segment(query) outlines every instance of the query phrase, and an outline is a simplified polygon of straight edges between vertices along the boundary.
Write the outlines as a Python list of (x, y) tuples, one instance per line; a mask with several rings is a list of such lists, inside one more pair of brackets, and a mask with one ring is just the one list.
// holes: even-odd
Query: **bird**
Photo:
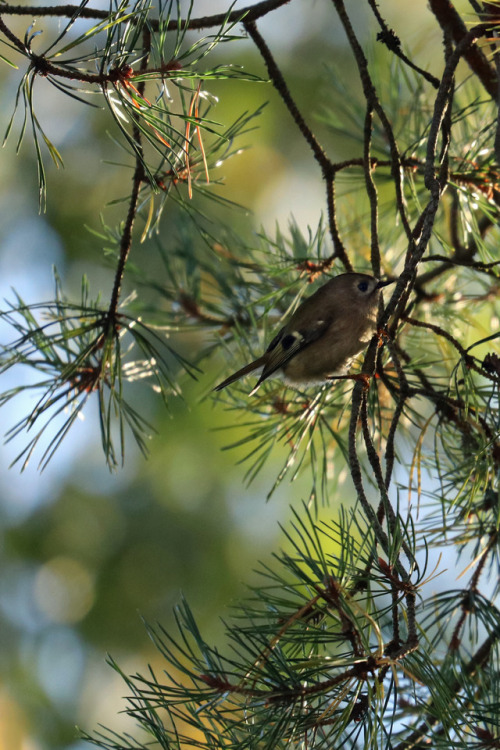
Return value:
[(336, 378), (345, 378), (354, 357), (364, 349), (376, 331), (378, 307), (381, 289), (394, 281), (381, 281), (373, 276), (364, 273), (348, 272), (333, 277), (304, 300), (274, 337), (263, 354), (234, 373), (215, 387), (214, 391), (220, 391), (246, 375), (261, 368), (261, 374), (250, 395), (254, 394), (264, 380), (273, 375), (281, 375), (287, 383), (293, 386), (310, 386)]

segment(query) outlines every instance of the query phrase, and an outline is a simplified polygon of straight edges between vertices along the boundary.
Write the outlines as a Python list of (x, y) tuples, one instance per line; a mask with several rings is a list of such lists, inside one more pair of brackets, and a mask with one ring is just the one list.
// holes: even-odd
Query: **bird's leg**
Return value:
[[(370, 387), (371, 375), (362, 372), (357, 374), (338, 376), (328, 376), (326, 379), (330, 381), (337, 380), (351, 380), (363, 382), (363, 390), (366, 391)], [(377, 328), (376, 335), (378, 340), (377, 345), (379, 349), (387, 341), (391, 338), (389, 333), (386, 328)]]
[(363, 384), (363, 391), (367, 391), (370, 386), (371, 376), (370, 374), (361, 372), (363, 373), (356, 374), (352, 376), (352, 379), (357, 381), (361, 381)]
[(378, 339), (377, 345), (379, 349), (383, 345), (385, 341), (390, 341), (391, 337), (389, 333), (385, 327), (377, 328), (376, 335)]
[(340, 376), (328, 376), (327, 380), (331, 381), (336, 380), (350, 380), (359, 381), (363, 382), (363, 390), (367, 390), (369, 388), (371, 377), (368, 373), (359, 373), (357, 374), (348, 375)]

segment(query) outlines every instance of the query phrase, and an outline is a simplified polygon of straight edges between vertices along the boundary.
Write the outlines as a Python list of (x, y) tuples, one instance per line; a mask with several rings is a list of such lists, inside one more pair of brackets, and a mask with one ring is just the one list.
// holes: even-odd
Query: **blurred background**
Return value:
[[(137, 398), (158, 432), (150, 444), (151, 457), (146, 461), (129, 440), (125, 467), (110, 474), (101, 451), (96, 403), (91, 402), (43, 474), (32, 464), (22, 473), (10, 465), (23, 443), (6, 443), (0, 454), (0, 636), (0, 750), (84, 750), (75, 726), (91, 731), (99, 722), (122, 731), (121, 699), (126, 686), (105, 661), (109, 652), (125, 672), (145, 672), (148, 661), (161, 671), (161, 659), (149, 641), (142, 619), (174, 629), (173, 608), (183, 595), (189, 602), (207, 639), (219, 643), (224, 639), (219, 619), (255, 579), (259, 559), (265, 562), (284, 540), (278, 524), (286, 524), (292, 507), (307, 495), (307, 483), (284, 484), (268, 503), (265, 497), (278, 468), (278, 455), (249, 487), (244, 482), (245, 467), (237, 464), (244, 452), (221, 449), (238, 437), (238, 429), (227, 432), (217, 429), (231, 423), (231, 413), (203, 398), (222, 371), (222, 359), (196, 381), (186, 383), (185, 399), (174, 401), (169, 415), (153, 392), (142, 387)], [(36, 112), (63, 156), (66, 168), (57, 170), (47, 160), (48, 196), (46, 214), (38, 214), (36, 163), (28, 134), (17, 156), (15, 144), (23, 118), (19, 116), (3, 153), (0, 192), (0, 282), (2, 299), (13, 300), (13, 288), (27, 302), (50, 300), (53, 294), (52, 265), (56, 266), (68, 294), (78, 298), (82, 273), (88, 274), (92, 294), (109, 295), (114, 271), (92, 229), (99, 230), (101, 212), (110, 226), (122, 219), (125, 205), (105, 205), (122, 196), (129, 172), (109, 162), (123, 161), (111, 137), (112, 129), (106, 110), (86, 108), (40, 80), (36, 87)], [(225, 164), (223, 194), (249, 209), (220, 214), (237, 232), (274, 231), (277, 221), (284, 233), (292, 216), (302, 231), (316, 227), (325, 208), (321, 174), (271, 85), (231, 81), (207, 86), (220, 100), (212, 115), (226, 126), (240, 113), (269, 102), (253, 131), (244, 137), (248, 150)], [(331, 2), (325, 0), (294, 0), (258, 24), (282, 69), (298, 105), (331, 156), (337, 159), (359, 154), (358, 145), (329, 131), (320, 118), (332, 75), (340, 76), (353, 97), (358, 90), (357, 73)], [(440, 58), (440, 37), (424, 1), (407, 3), (379, 2), (380, 10), (424, 69)], [(264, 75), (263, 66), (251, 42), (245, 40), (216, 50), (215, 57)], [(22, 70), (14, 71), (2, 63), (0, 133), (7, 128)], [(347, 0), (346, 5), (375, 57), (377, 27), (361, 0)], [(194, 0), (194, 17), (228, 9), (222, 0)], [(1, 410), (3, 432), (18, 421), (20, 404), (15, 400)], [(133, 246), (131, 261), (144, 268), (154, 251), (147, 243)], [(57, 19), (41, 19), (34, 26), (48, 38), (62, 27)], [(32, 18), (5, 17), (13, 30), (22, 37)], [(19, 370), (4, 377), (2, 390), (30, 376)], [(368, 232), (352, 236), (364, 261)], [(200, 345), (198, 334), (181, 343), (187, 356)], [(355, 210), (357, 196), (351, 192), (345, 195), (345, 210)], [(166, 211), (165, 231), (175, 223), (174, 212)], [(345, 474), (341, 457), (334, 471), (341, 481)], [(344, 502), (350, 499), (348, 480), (341, 495)], [(92, 7), (106, 8), (108, 3), (92, 0)], [(237, 1), (235, 8), (253, 3)]]

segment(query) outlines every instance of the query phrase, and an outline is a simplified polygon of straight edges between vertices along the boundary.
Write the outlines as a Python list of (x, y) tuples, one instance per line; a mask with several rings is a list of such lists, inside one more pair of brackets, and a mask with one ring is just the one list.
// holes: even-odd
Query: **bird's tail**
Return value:
[(214, 388), (215, 391), (219, 391), (225, 388), (225, 387), (238, 380), (247, 374), (255, 370), (264, 365), (264, 356), (262, 356), (240, 369)]

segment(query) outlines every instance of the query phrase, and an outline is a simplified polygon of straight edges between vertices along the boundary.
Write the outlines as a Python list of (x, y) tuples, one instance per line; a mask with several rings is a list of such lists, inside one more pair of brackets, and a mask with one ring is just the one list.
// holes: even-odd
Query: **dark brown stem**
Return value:
[[(392, 339), (388, 335), (386, 344), (398, 376), (399, 386), (399, 392), (397, 396), (397, 400), (396, 407), (393, 414), (389, 431), (386, 443), (385, 456), (385, 464), (386, 468), (385, 475), (385, 486), (388, 487), (391, 479), (395, 458), (395, 439), (397, 428), (410, 392), (409, 385)], [(393, 392), (394, 399), (396, 397)]]
[[(220, 26), (225, 23), (235, 23), (244, 19), (253, 21), (284, 5), (288, 4), (291, 0), (263, 0), (254, 5), (232, 11), (229, 15), (223, 13), (197, 18), (190, 19), (189, 21), (172, 19), (167, 26), (167, 30), (174, 31), (179, 28), (195, 30), (209, 27)], [(16, 6), (7, 4), (1, 6), (1, 13), (12, 15), (26, 15), (31, 17), (52, 16), (71, 18), (75, 16), (88, 19), (104, 20), (110, 17), (110, 11), (85, 8), (70, 4), (56, 7)], [(159, 30), (159, 20), (152, 19), (150, 23), (153, 31)]]
[[(127, 66), (120, 68), (112, 68), (109, 73), (90, 74), (73, 67), (63, 67), (55, 65), (44, 56), (35, 54), (28, 49), (22, 41), (8, 28), (0, 13), (0, 30), (22, 54), (29, 58), (33, 70), (44, 77), (51, 76), (103, 86), (109, 83), (115, 84), (120, 82), (125, 83), (133, 79), (137, 76), (152, 75), (167, 77), (178, 71), (178, 67), (170, 62), (159, 68), (148, 69), (141, 64), (141, 70), (137, 73)], [(4, 10), (0, 5), (0, 11)]]
[(338, 257), (347, 271), (352, 271), (353, 268), (344, 246), (340, 239), (335, 219), (334, 190), (333, 182), (335, 171), (332, 163), (326, 155), (324, 150), (307, 124), (291, 95), (285, 80), (267, 44), (258, 30), (254, 21), (245, 19), (244, 26), (263, 58), (271, 81), (279, 94), (304, 138), (310, 147), (316, 160), (321, 168), (323, 176), (327, 184), (327, 197), (330, 231), (334, 245), (334, 257)]
[(484, 377), (496, 382), (498, 382), (496, 377), (483, 368), (477, 365), (474, 359), (460, 343), (457, 339), (456, 339), (447, 331), (436, 325), (407, 316), (403, 316), (402, 320), (411, 324), (412, 326), (424, 328), (433, 332), (437, 335), (444, 338), (450, 342), (457, 351), (467, 367), (474, 370)]
[[(430, 240), (442, 193), (445, 188), (448, 177), (448, 150), (450, 141), (449, 132), (454, 84), (454, 73), (462, 56), (476, 37), (484, 32), (484, 27), (474, 27), (452, 53), (449, 40), (445, 37), (446, 65), (434, 105), (434, 110), (428, 137), (424, 181), (430, 193), (430, 200), (421, 215), (412, 233), (413, 238), (418, 239), (418, 243), (410, 242), (405, 261), (405, 267), (399, 279), (397, 287), (381, 321), (381, 325), (385, 325), (391, 315), (395, 312), (391, 333), (393, 333), (399, 317), (405, 308), (409, 293), (415, 282), (417, 269)], [(438, 137), (443, 134), (439, 171), (436, 176), (436, 161)], [(333, 0), (338, 3), (342, 0)]]
[(413, 245), (413, 237), (406, 213), (403, 196), (401, 173), (401, 159), (391, 124), (379, 100), (369, 73), (367, 60), (357, 38), (345, 8), (344, 0), (332, 0), (343, 25), (356, 61), (367, 105), (376, 112), (381, 122), (390, 146), (392, 171), (396, 192), (396, 201), (401, 220), (409, 241)]
[(366, 112), (364, 131), (364, 149), (363, 162), (365, 178), (366, 191), (370, 202), (371, 242), (371, 265), (373, 274), (376, 278), (380, 276), (381, 265), (380, 250), (378, 238), (378, 199), (377, 190), (372, 176), (371, 159), (370, 153), (373, 119), (373, 110), (369, 105)]
[[(366, 440), (366, 396), (365, 383), (357, 381), (353, 390), (351, 404), (351, 415), (349, 424), (348, 447), (348, 454), (351, 477), (359, 500), (367, 519), (371, 526), (377, 541), (386, 554), (390, 557), (390, 548), (388, 536), (382, 527), (380, 520), (369, 502), (364, 488), (360, 462), (356, 444), (358, 420), (361, 420), (364, 435)], [(373, 340), (368, 349), (363, 365), (363, 371), (370, 375), (374, 374), (377, 344)], [(409, 576), (398, 557), (395, 566), (401, 579), (405, 581), (409, 581)], [(378, 483), (379, 489), (383, 487), (384, 497), (387, 493), (383, 481)], [(408, 558), (412, 561), (411, 553)]]
[[(12, 44), (20, 50), (24, 54), (30, 54), (23, 42), (21, 42), (6, 25), (1, 15), (0, 16), (0, 30)], [(1, 13), (3, 13), (3, 7), (0, 6)]]
[[(457, 426), (459, 430), (469, 430), (473, 422), (465, 420), (461, 415), (462, 412), (469, 414), (476, 420), (486, 436), (488, 440), (494, 440), (495, 435), (485, 419), (473, 408), (460, 399), (453, 398), (446, 393), (441, 392), (434, 387), (421, 368), (414, 368), (413, 372), (420, 382), (422, 386), (421, 388), (410, 387), (408, 391), (408, 397), (422, 396), (428, 399), (434, 404), (436, 411), (442, 418), (451, 422)], [(393, 344), (398, 357), (408, 364), (411, 362), (411, 357), (395, 340)]]
[[(468, 266), (487, 273), (494, 278), (499, 278), (492, 270), (500, 261), (490, 263), (474, 262), (473, 259), (478, 251), (478, 244), (473, 236), (468, 245), (463, 245), (459, 236), (458, 229), (459, 204), (456, 192), (454, 191), (450, 211), (450, 232), (451, 244), (455, 250), (449, 258), (438, 255), (427, 256), (424, 261), (441, 261), (440, 265), (430, 271), (420, 274), (416, 283), (416, 288), (421, 290), (424, 285), (437, 278), (447, 271), (456, 266)], [(492, 216), (484, 215), (477, 221), (480, 238), (483, 238), (488, 230), (493, 226)]]
[(465, 42), (463, 57), (491, 97), (496, 100), (497, 96), (497, 77), (496, 72), (480, 49), (476, 45), (473, 39), (470, 43), (467, 39), (470, 33), (450, 0), (429, 0), (429, 6), (436, 17), (443, 31), (450, 33), (457, 46), (461, 45)]
[[(500, 265), (500, 261), (493, 261), (488, 263), (484, 263), (480, 261), (469, 261), (465, 259), (461, 260), (453, 256), (450, 258), (437, 254), (432, 254), (423, 259), (426, 262), (434, 262), (439, 261), (450, 266), (464, 266), (473, 268), (482, 271), (488, 271)], [(492, 226), (491, 220), (487, 217), (484, 218), (488, 226)]]
[[(389, 498), (385, 481), (383, 475), (380, 460), (372, 440), (368, 419), (366, 397), (361, 402), (360, 418), (365, 446), (368, 458), (373, 471), (381, 499), (377, 513), (377, 519), (381, 524), (385, 515), (387, 519), (388, 526), (391, 532), (391, 539), (397, 536), (396, 528), (397, 522), (397, 518)], [(401, 545), (410, 563), (411, 567), (415, 567), (415, 560), (413, 552), (410, 550), (406, 542), (402, 540)], [(408, 573), (405, 572), (400, 563), (398, 563), (398, 571), (405, 581), (409, 580)]]
[(328, 258), (329, 266), (337, 256), (340, 259), (346, 271), (352, 271), (353, 269), (345, 247), (340, 235), (336, 215), (336, 194), (335, 177), (333, 173), (325, 177), (326, 181), (327, 205), (329, 227), (334, 249), (333, 255)]
[(283, 76), (269, 48), (264, 39), (258, 30), (254, 21), (250, 21), (244, 20), (244, 27), (254, 42), (264, 61), (271, 81), (283, 100), (288, 110), (312, 151), (316, 160), (320, 165), (323, 171), (331, 170), (331, 164), (322, 147), (309, 127), (293, 99)]
[[(145, 177), (143, 162), (143, 154), (141, 132), (138, 126), (134, 123), (132, 137), (136, 150), (136, 163), (133, 177), (132, 188), (128, 211), (120, 243), (119, 259), (115, 275), (114, 283), (107, 318), (109, 327), (114, 329), (125, 268), (130, 253), (132, 242), (132, 233), (137, 211), (140, 189)], [(149, 59), (150, 43), (150, 30), (144, 27), (143, 36), (143, 43), (144, 53), (141, 63), (141, 70), (145, 70)], [(145, 82), (141, 81), (138, 85), (139, 96), (144, 96)]]
[(393, 29), (389, 28), (379, 10), (375, 0), (367, 0), (380, 26), (381, 31), (377, 36), (377, 40), (385, 44), (389, 50), (399, 57), (403, 62), (417, 72), (436, 88), (439, 86), (439, 79), (418, 66), (404, 54), (401, 48), (401, 42)]
[(498, 540), (498, 534), (496, 530), (491, 535), (486, 548), (483, 553), (468, 587), (463, 593), (461, 605), (461, 614), (453, 631), (448, 648), (448, 653), (459, 649), (461, 638), (461, 632), (465, 624), (467, 617), (473, 610), (470, 605), (473, 597), (477, 592), (478, 583), (489, 557), (491, 550), (497, 546)]

